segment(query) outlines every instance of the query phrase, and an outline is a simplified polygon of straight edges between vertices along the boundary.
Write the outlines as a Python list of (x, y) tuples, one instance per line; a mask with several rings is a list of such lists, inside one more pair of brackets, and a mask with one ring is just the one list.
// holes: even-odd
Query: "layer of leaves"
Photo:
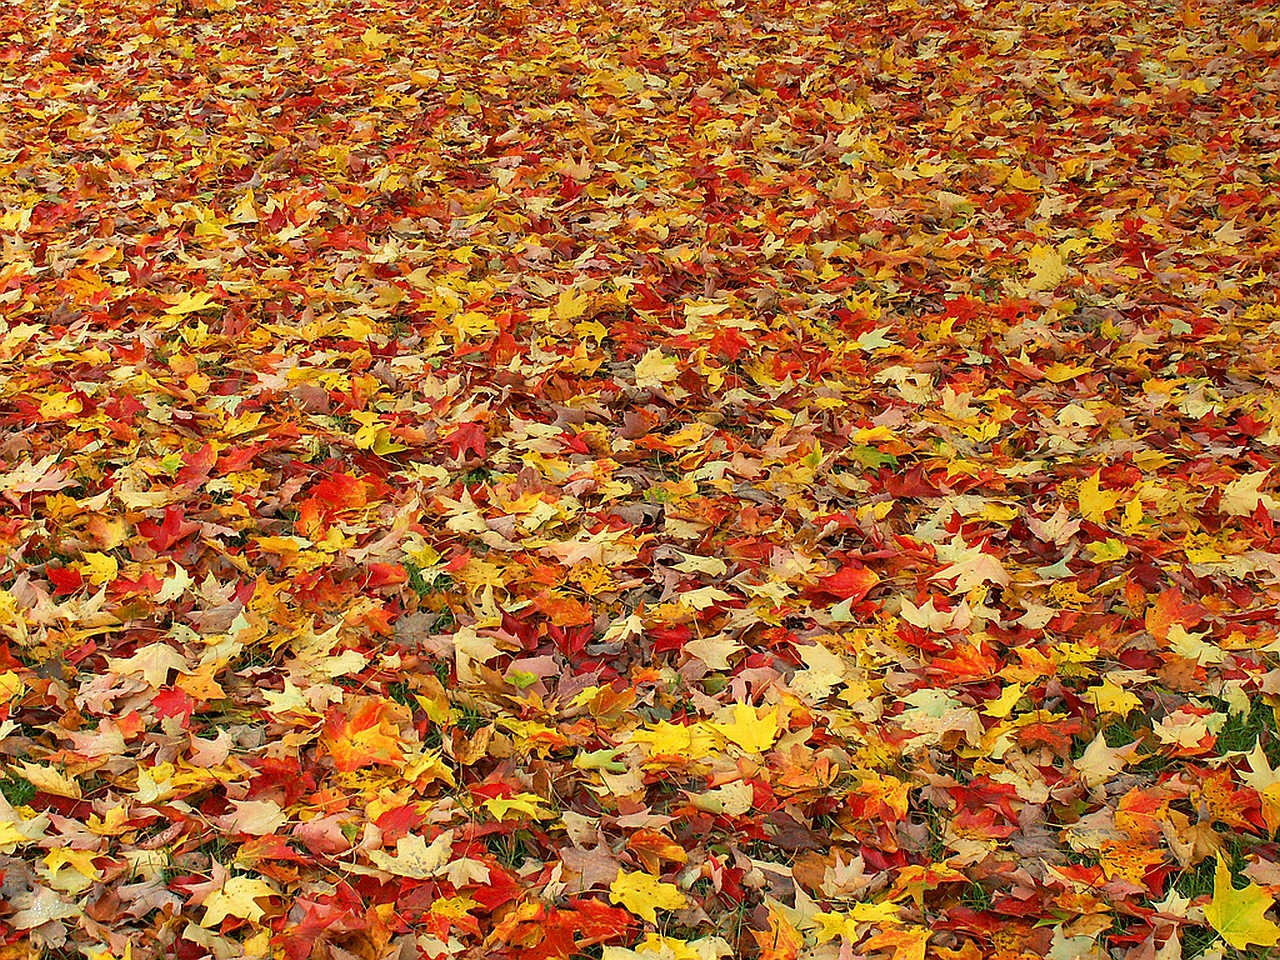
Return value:
[(0, 950), (5, 956), (683, 958), (1166, 957), (1273, 944), (1280, 873), (1277, 472), (1280, 449), (1277, 142), (1280, 36), (1271, 3), (955, 2), (364, 2), (15, 0), (0, 15), (0, 764)]

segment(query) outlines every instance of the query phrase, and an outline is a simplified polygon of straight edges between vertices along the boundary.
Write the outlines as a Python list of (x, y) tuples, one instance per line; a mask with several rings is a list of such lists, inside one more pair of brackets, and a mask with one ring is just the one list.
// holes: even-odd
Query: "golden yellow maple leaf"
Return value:
[(230, 877), (222, 886), (207, 897), (204, 902), (205, 913), (200, 925), (206, 928), (215, 928), (228, 916), (255, 922), (263, 918), (266, 911), (257, 901), (263, 898), (280, 895), (272, 886), (260, 878), (240, 877)]
[(1252, 882), (1242, 890), (1235, 889), (1227, 866), (1220, 856), (1216, 862), (1213, 899), (1204, 909), (1206, 919), (1231, 947), (1242, 950), (1253, 944), (1269, 948), (1280, 942), (1280, 927), (1264, 915), (1274, 904), (1274, 899), (1261, 887)]
[(541, 806), (545, 801), (539, 796), (531, 793), (521, 793), (510, 797), (499, 797), (486, 799), (483, 804), (493, 815), (497, 820), (502, 821), (515, 814), (538, 820), (551, 818), (556, 815)]
[(1037, 244), (1028, 252), (1028, 265), (1034, 273), (1026, 285), (1031, 291), (1049, 291), (1057, 287), (1067, 276), (1067, 268), (1059, 252), (1052, 247)]
[(733, 722), (709, 724), (714, 730), (749, 753), (762, 753), (771, 748), (779, 733), (776, 708), (765, 715), (757, 712), (754, 706), (744, 703), (737, 703), (732, 705)]
[(656, 909), (673, 910), (682, 909), (688, 905), (688, 900), (675, 884), (666, 882), (642, 871), (631, 873), (621, 871), (610, 887), (610, 901), (622, 906), (630, 912), (652, 923), (656, 923)]
[(1093, 475), (1080, 486), (1078, 494), (1079, 509), (1084, 518), (1094, 523), (1104, 524), (1106, 515), (1115, 507), (1121, 496), (1120, 491), (1103, 491), (1100, 486), (1100, 471), (1095, 471)]
[(178, 302), (166, 309), (164, 313), (171, 316), (195, 312), (211, 307), (217, 306), (212, 300), (212, 295), (206, 291), (199, 291), (188, 295)]

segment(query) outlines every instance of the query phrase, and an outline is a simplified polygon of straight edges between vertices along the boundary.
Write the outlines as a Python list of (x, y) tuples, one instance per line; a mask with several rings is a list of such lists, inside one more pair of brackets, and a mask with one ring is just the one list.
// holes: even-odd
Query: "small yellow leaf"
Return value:
[(758, 714), (755, 708), (749, 704), (737, 703), (732, 706), (734, 721), (727, 723), (712, 723), (711, 727), (744, 750), (750, 753), (762, 753), (771, 748), (779, 733), (776, 708), (767, 714)]
[(1113, 713), (1123, 717), (1142, 706), (1141, 700), (1134, 694), (1109, 680), (1104, 680), (1101, 684), (1088, 688), (1086, 694), (1100, 713)]
[(0, 703), (5, 702), (23, 694), (25, 690), (25, 686), (21, 678), (13, 671), (0, 672)]
[(656, 923), (656, 909), (673, 910), (683, 909), (689, 904), (685, 896), (676, 885), (662, 881), (644, 872), (628, 873), (622, 870), (610, 886), (610, 902), (619, 904), (632, 913), (652, 923)]
[(1023, 695), (1024, 689), (1023, 685), (1014, 683), (1005, 688), (999, 697), (987, 701), (983, 711), (986, 715), (1000, 719), (1007, 718), (1012, 711), (1018, 701)]
[(212, 300), (212, 295), (206, 291), (198, 291), (185, 297), (177, 303), (169, 307), (164, 311), (166, 315), (180, 315), (218, 306)]
[(666, 357), (658, 347), (649, 350), (635, 366), (635, 382), (637, 387), (659, 389), (666, 383), (674, 382), (680, 373), (675, 359)]
[(371, 851), (369, 857), (374, 866), (394, 875), (416, 879), (427, 879), (437, 874), (449, 861), (451, 854), (453, 834), (451, 830), (440, 834), (429, 846), (421, 835), (409, 834), (398, 839), (395, 857), (382, 851)]
[(574, 320), (583, 315), (590, 303), (590, 297), (584, 293), (580, 294), (575, 288), (567, 288), (560, 292), (555, 308), (557, 319), (562, 320)]
[(1079, 487), (1078, 500), (1080, 512), (1085, 519), (1097, 524), (1105, 524), (1105, 515), (1115, 508), (1122, 494), (1118, 491), (1102, 491), (1100, 487), (1100, 470), (1096, 472)]
[(1044, 368), (1045, 378), (1054, 383), (1066, 382), (1084, 374), (1091, 372), (1091, 368), (1085, 365), (1067, 364), (1060, 362), (1055, 362)]
[(1129, 551), (1127, 545), (1115, 538), (1109, 538), (1104, 541), (1098, 541), (1088, 544), (1088, 549), (1091, 554), (1091, 560), (1095, 563), (1100, 564), (1118, 561), (1123, 559), (1127, 556)]
[(98, 585), (113, 581), (119, 572), (119, 561), (115, 558), (104, 553), (91, 551), (83, 554), (83, 559), (77, 565), (81, 572), (86, 574), (91, 584)]
[(530, 793), (522, 793), (511, 797), (504, 798), (500, 797), (486, 799), (483, 804), (497, 820), (502, 821), (515, 814), (538, 820), (551, 818), (555, 815), (541, 806), (544, 801), (538, 795)]
[(207, 897), (204, 902), (205, 913), (200, 925), (209, 929), (217, 927), (228, 916), (256, 922), (265, 916), (265, 909), (258, 903), (259, 899), (278, 895), (277, 891), (262, 879), (243, 877), (230, 877), (222, 886)]

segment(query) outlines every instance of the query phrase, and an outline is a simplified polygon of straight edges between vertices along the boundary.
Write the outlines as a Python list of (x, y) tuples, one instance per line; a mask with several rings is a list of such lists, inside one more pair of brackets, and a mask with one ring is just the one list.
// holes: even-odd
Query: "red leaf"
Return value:
[(479, 423), (471, 422), (456, 426), (444, 439), (452, 457), (460, 459), (463, 451), (471, 450), (480, 458), (485, 457), (485, 443), (486, 439), (483, 426)]
[(819, 581), (819, 591), (855, 602), (861, 601), (879, 581), (879, 576), (872, 570), (857, 564), (849, 564), (835, 574)]
[(143, 520), (138, 523), (139, 533), (148, 538), (150, 547), (158, 553), (167, 552), (176, 544), (186, 537), (200, 530), (200, 524), (186, 521), (183, 507), (172, 505), (166, 508), (163, 521), (158, 523), (151, 520)]
[(73, 593), (81, 588), (84, 582), (81, 573), (77, 570), (66, 567), (45, 566), (45, 574), (50, 583), (54, 588), (54, 593), (59, 596)]

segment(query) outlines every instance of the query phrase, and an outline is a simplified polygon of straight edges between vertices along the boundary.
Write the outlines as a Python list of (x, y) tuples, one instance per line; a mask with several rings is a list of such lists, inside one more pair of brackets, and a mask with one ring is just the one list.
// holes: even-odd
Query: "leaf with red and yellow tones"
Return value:
[(889, 951), (889, 960), (924, 960), (926, 948), (931, 932), (924, 927), (910, 927), (899, 930), (888, 930), (870, 937), (860, 945), (859, 950), (867, 954), (877, 951)]
[(1159, 593), (1155, 600), (1147, 609), (1145, 617), (1145, 627), (1157, 640), (1166, 641), (1173, 626), (1192, 627), (1203, 619), (1206, 611), (1202, 605), (1185, 600), (1180, 588), (1174, 586)]
[(783, 912), (779, 905), (771, 902), (768, 906), (768, 930), (751, 932), (759, 947), (761, 960), (797, 960), (804, 945), (804, 938)]
[(404, 759), (399, 731), (391, 717), (396, 706), (388, 702), (374, 699), (354, 698), (347, 708), (331, 707), (326, 716), (322, 742), (331, 756), (337, 771), (347, 773), (372, 765), (400, 765)]
[(855, 603), (864, 599), (880, 580), (874, 570), (856, 563), (851, 563), (842, 567), (837, 573), (820, 579), (813, 592), (826, 594)]

